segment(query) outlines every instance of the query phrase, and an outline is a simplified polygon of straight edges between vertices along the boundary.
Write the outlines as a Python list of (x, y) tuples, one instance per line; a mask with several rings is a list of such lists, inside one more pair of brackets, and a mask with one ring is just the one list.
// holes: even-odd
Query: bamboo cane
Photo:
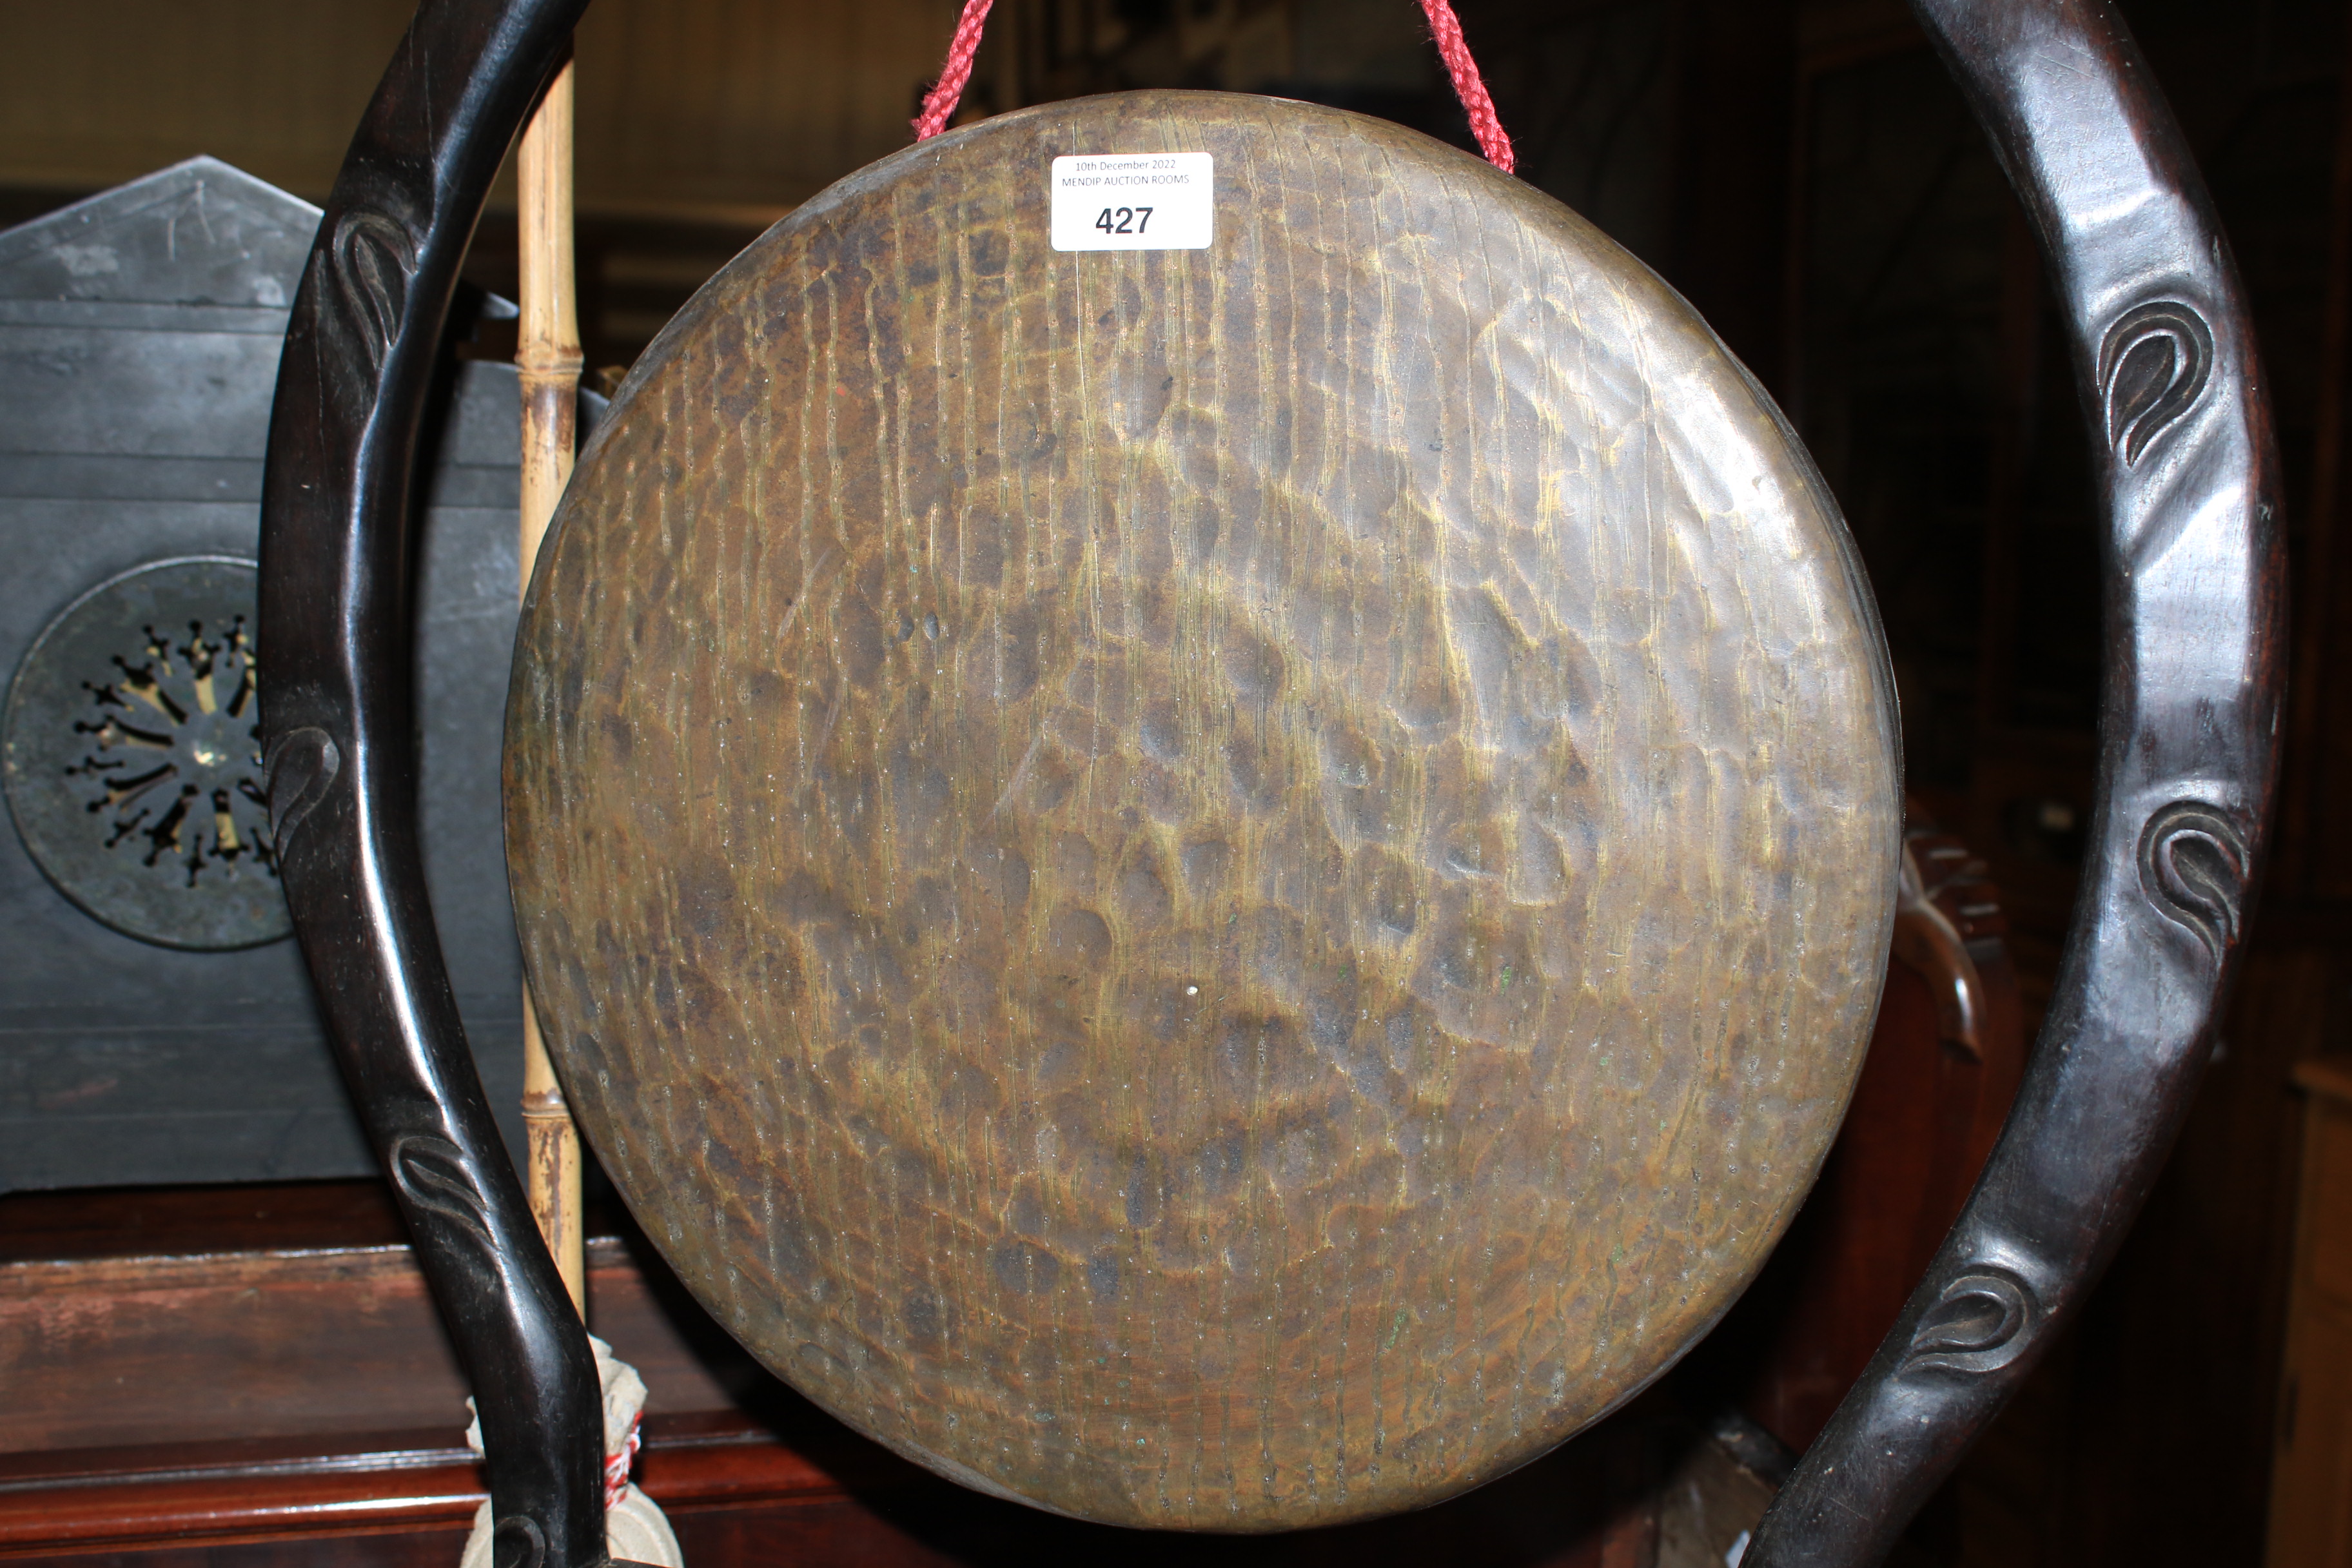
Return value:
[[(572, 468), (576, 432), (577, 385), (583, 361), (577, 326), (573, 259), (573, 68), (566, 62), (522, 136), (519, 152), (520, 317), (517, 361), (521, 392), (520, 564), (526, 590), (542, 538)], [(574, 1305), (584, 1316), (584, 1268), (579, 1140), (546, 1049), (527, 986), (524, 997), (524, 1117), (528, 1143), (528, 1189), (530, 1206)]]

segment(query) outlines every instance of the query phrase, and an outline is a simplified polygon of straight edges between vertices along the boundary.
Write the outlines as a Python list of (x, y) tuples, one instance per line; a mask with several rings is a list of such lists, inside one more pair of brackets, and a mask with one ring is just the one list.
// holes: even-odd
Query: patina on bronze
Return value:
[[(1746, 1284), (1809, 1184), (1850, 1093), (1886, 963), (1901, 824), (1893, 700), (1873, 611), (1835, 509), (1771, 405), (1671, 289), (1559, 203), (1423, 136), (1341, 111), (1224, 94), (1097, 98), (1002, 117), (888, 158), (803, 206), (698, 295), (633, 373), (564, 500), (526, 614), (509, 720), (507, 794), (512, 879), (535, 994), (583, 1127), (652, 1238), (709, 1308), (777, 1372), (859, 1428), (950, 1475), (1051, 1509), (1125, 1524), (1251, 1531), (1324, 1523), (1432, 1501), (1518, 1465), (1591, 1421), (1672, 1363)], [(1207, 250), (1056, 253), (1047, 239), (1048, 162), (1062, 153), (1212, 153), (1216, 236)]]

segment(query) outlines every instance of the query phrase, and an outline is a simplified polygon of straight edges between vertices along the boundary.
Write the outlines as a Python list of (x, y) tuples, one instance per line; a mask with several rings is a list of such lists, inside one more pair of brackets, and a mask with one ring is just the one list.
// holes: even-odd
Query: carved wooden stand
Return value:
[[(2097, 0), (1916, 0), (1916, 8), (1984, 121), (2039, 229), (2068, 321), (2109, 519), (2101, 793), (2082, 897), (2049, 1023), (1992, 1163), (1875, 1361), (1791, 1478), (1746, 1560), (1753, 1566), (1873, 1563), (2023, 1376), (2111, 1254), (2168, 1148), (2204, 1058), (2246, 916), (2273, 792), (2282, 638), (2275, 457), (2244, 306), (2228, 253), (2179, 138), (2118, 20)], [(351, 1078), (482, 1405), (503, 1563), (603, 1563), (594, 1376), (582, 1333), (506, 1160), (464, 1052), (418, 870), (406, 724), (404, 537), (416, 424), (458, 263), (500, 156), (564, 47), (583, 0), (426, 0), (366, 117), (328, 207), (289, 330), (274, 418), (264, 526), (263, 637), (274, 667), (266, 701), (272, 813), (299, 933)]]

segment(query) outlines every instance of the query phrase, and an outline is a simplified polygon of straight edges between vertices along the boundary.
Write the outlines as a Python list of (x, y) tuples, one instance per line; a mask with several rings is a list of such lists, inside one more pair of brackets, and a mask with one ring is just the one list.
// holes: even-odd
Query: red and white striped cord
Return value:
[[(1491, 164), (1507, 174), (1516, 171), (1515, 153), (1467, 45), (1450, 0), (1419, 0), (1479, 148)], [(974, 58), (993, 0), (966, 0), (939, 79), (928, 93), (913, 125), (918, 141), (928, 139), (945, 130), (968, 86)]]
[(604, 1466), (604, 1502), (607, 1512), (616, 1506), (630, 1486), (630, 1473), (641, 1442), (642, 1415), (632, 1421), (628, 1436), (620, 1452), (606, 1457)]

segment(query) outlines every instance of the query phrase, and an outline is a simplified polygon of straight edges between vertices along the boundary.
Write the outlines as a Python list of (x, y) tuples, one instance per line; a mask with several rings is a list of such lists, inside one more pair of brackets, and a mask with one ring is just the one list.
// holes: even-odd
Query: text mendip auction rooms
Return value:
[(1176, 168), (1174, 159), (1169, 159), (1167, 168), (1118, 168), (1101, 173), (1092, 172), (1100, 166), (1077, 162), (1072, 171), (1062, 175), (1058, 183), (1065, 188), (1076, 189), (1103, 187), (1116, 188), (1188, 185), (1193, 182), (1192, 173)]

